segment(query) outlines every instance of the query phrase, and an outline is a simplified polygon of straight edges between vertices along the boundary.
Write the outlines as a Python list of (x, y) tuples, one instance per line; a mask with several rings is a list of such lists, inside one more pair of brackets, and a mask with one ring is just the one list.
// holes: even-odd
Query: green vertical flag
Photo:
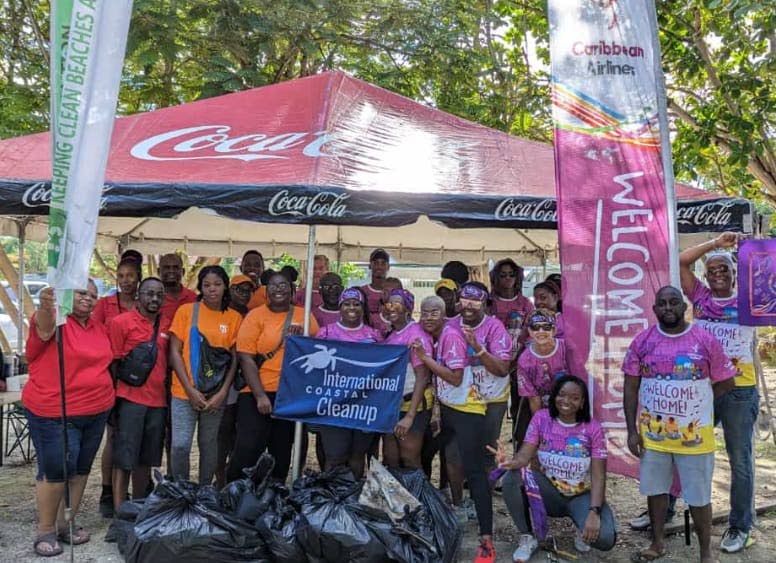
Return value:
[(51, 80), (52, 180), (48, 240), (48, 281), (57, 290), (58, 324), (63, 324), (67, 315), (72, 309), (72, 290), (86, 288), (91, 257), (93, 251), (102, 192), (132, 6), (132, 0), (51, 0)]

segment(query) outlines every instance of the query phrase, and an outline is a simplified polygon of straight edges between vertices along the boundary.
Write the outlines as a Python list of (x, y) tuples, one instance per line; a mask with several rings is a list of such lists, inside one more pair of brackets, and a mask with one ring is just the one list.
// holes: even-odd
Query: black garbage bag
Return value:
[[(229, 483), (221, 490), (219, 497), (221, 504), (226, 510), (235, 514), (239, 512), (241, 503), (245, 501), (246, 505), (243, 509), (247, 514), (251, 513), (254, 498), (261, 495), (268, 483), (275, 464), (273, 456), (265, 452), (259, 458), (256, 464), (252, 467), (243, 469), (246, 478), (236, 480)], [(250, 518), (244, 518), (253, 522), (257, 515)]]
[(348, 470), (336, 469), (318, 474), (309, 474), (297, 480), (293, 486), (293, 491), (289, 500), (298, 508), (303, 519), (297, 527), (297, 538), (309, 560), (315, 562), (383, 563), (390, 560), (383, 543), (372, 533), (359, 512), (358, 499), (362, 485), (361, 481), (356, 481)]
[(392, 472), (402, 485), (420, 501), (424, 509), (423, 513), (417, 515), (408, 522), (410, 530), (414, 528), (421, 536), (425, 537), (425, 530), (430, 529), (432, 531), (437, 552), (442, 563), (451, 563), (455, 561), (462, 537), (462, 530), (452, 509), (446, 502), (440, 491), (431, 484), (422, 469), (393, 471)]
[(106, 533), (105, 542), (111, 543), (116, 542), (120, 553), (125, 553), (129, 536), (133, 534), (133, 529), (138, 515), (142, 510), (144, 505), (145, 499), (129, 500), (122, 503), (115, 515)]
[(287, 500), (289, 493), (288, 489), (282, 485), (276, 484), (266, 489), (261, 501), (267, 501), (267, 507), (255, 521), (255, 526), (266, 545), (276, 563), (303, 563), (307, 561), (307, 556), (296, 538), (297, 532), (303, 519), (296, 509)]
[(439, 563), (441, 559), (434, 544), (433, 532), (428, 527), (426, 523), (419, 520), (425, 520), (425, 512), (421, 506), (410, 512), (408, 511), (403, 520), (393, 523), (386, 512), (370, 507), (361, 505), (353, 508), (353, 511), (383, 545), (390, 560), (399, 563)]
[(172, 563), (182, 561), (189, 563), (244, 561), (269, 562), (270, 556), (255, 527), (229, 513), (220, 505), (218, 492), (210, 486), (201, 487), (193, 482), (161, 480), (152, 494), (146, 499), (143, 507), (138, 515), (128, 543), (125, 558), (128, 563)]

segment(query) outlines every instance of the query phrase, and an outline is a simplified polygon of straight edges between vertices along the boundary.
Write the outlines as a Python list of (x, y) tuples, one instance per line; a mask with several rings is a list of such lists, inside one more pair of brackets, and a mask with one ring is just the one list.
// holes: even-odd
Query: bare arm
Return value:
[(192, 384), (187, 374), (185, 365), (182, 354), (183, 346), (183, 342), (174, 334), (170, 334), (170, 344), (168, 356), (169, 363), (176, 377), (183, 387), (192, 405), (195, 410), (201, 410), (206, 407), (207, 403), (204, 397)]
[(49, 340), (53, 337), (56, 330), (56, 314), (54, 292), (53, 288), (48, 287), (41, 290), (39, 294), (40, 304), (37, 312), (35, 316), (35, 328), (40, 339), (45, 342)]
[(712, 388), (715, 399), (719, 398), (735, 388), (735, 378), (732, 377), (712, 384)]
[(432, 373), (436, 375), (452, 385), (459, 386), (463, 379), (463, 368), (453, 370), (436, 361), (429, 355), (425, 351), (420, 340), (417, 340), (410, 345), (412, 350), (428, 369)]
[[(590, 507), (602, 507), (605, 501), (606, 465), (606, 459), (598, 459), (596, 458), (591, 460), (591, 490)], [(591, 509), (588, 514), (582, 532), (583, 540), (587, 543), (594, 543), (599, 536), (601, 524), (601, 516)]]
[(635, 456), (640, 457), (643, 451), (643, 444), (636, 421), (636, 417), (638, 408), (638, 397), (641, 379), (640, 377), (625, 376), (623, 404), (628, 434), (628, 446), (631, 453)]
[(509, 372), (510, 360), (503, 360), (491, 354), (477, 339), (472, 329), (464, 326), (463, 331), (467, 343), (471, 346), (474, 351), (476, 356), (480, 358), (480, 360), (487, 371), (496, 376), (501, 377), (507, 376)]
[(731, 232), (725, 232), (716, 237), (705, 242), (685, 250), (679, 256), (680, 270), (680, 275), (682, 290), (685, 294), (689, 294), (692, 290), (697, 279), (692, 271), (693, 264), (707, 253), (720, 248), (730, 248), (736, 245), (739, 238), (738, 234)]

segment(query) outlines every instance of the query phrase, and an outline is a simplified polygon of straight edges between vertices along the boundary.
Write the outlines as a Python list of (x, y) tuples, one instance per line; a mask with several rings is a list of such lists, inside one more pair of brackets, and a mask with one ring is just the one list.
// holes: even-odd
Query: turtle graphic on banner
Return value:
[(398, 421), (409, 354), (408, 347), (398, 346), (351, 343), (294, 336), (290, 336), (286, 343), (281, 377), (273, 412), (274, 417), (309, 423), (343, 427), (371, 432), (391, 433)]

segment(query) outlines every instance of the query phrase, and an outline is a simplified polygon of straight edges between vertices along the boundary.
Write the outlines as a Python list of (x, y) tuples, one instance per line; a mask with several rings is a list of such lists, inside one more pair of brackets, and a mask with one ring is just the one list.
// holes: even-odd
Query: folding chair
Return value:
[(7, 459), (13, 452), (18, 450), (21, 454), (23, 459), (26, 463), (30, 463), (35, 457), (35, 453), (32, 447), (30, 434), (27, 419), (22, 408), (19, 403), (14, 403), (4, 414), (5, 418), (4, 455)]

